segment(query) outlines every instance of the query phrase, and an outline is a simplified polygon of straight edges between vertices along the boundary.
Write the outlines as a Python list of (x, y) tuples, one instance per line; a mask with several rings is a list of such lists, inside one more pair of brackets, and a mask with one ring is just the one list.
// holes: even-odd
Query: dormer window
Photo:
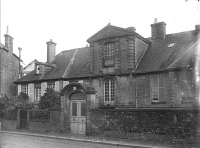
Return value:
[(114, 43), (108, 43), (104, 44), (104, 66), (107, 67), (114, 66)]
[(36, 65), (36, 74), (39, 74), (39, 69), (40, 71), (39, 65)]

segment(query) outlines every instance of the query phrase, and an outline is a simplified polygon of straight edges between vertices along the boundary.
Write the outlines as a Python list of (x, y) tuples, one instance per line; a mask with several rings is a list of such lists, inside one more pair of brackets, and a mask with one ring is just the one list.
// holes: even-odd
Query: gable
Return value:
[(135, 33), (136, 32), (132, 31), (122, 28), (114, 26), (113, 26), (109, 24), (110, 25), (108, 25), (99, 31), (88, 39), (87, 42), (90, 42), (88, 43), (92, 42), (108, 38), (123, 36), (131, 35), (135, 35)]

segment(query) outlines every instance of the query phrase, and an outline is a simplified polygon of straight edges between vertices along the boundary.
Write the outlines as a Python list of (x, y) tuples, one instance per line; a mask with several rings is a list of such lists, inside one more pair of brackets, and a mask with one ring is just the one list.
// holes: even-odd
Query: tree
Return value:
[(40, 109), (56, 110), (60, 110), (61, 108), (61, 97), (58, 92), (56, 92), (52, 89), (47, 88), (46, 93), (45, 92), (44, 96), (41, 97), (38, 105)]

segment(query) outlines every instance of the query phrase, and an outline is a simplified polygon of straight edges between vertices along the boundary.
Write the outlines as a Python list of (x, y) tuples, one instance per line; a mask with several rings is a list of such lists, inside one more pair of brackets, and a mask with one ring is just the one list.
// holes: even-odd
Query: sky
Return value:
[(112, 25), (124, 28), (130, 27), (132, 26), (136, 28), (136, 32), (145, 37), (151, 37), (151, 29), (150, 25), (154, 22), (154, 18), (157, 18), (158, 22), (164, 21), (166, 24), (166, 33), (168, 34), (192, 30), (194, 30), (196, 24), (200, 24), (200, 2), (197, 0), (1, 0), (1, 16), (0, 39), (1, 43), (5, 44), (5, 36), (8, 25), (8, 34), (14, 38), (13, 43), (14, 54), (19, 55), (18, 47), (22, 47), (22, 59), (25, 66), (35, 59), (41, 62), (46, 62), (47, 58), (47, 47), (46, 43), (51, 39), (57, 44), (56, 49), (56, 54), (58, 54), (62, 51), (71, 49), (84, 47), (88, 44), (86, 40), (101, 29), (110, 23)]

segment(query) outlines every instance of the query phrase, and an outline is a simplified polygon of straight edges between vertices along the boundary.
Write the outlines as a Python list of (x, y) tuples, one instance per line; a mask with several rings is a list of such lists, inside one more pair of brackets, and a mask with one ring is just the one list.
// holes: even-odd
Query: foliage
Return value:
[(34, 109), (30, 110), (29, 111), (29, 117), (30, 121), (49, 121), (50, 119), (50, 111), (46, 110)]
[[(6, 95), (0, 98), (0, 110), (1, 116), (5, 117), (6, 118), (10, 118), (12, 119), (16, 117), (9, 117), (12, 116), (16, 116), (12, 114), (16, 114), (11, 112), (13, 111), (10, 110), (16, 110), (17, 108), (24, 109), (28, 109), (33, 108), (33, 103), (28, 102), (29, 98), (28, 95), (22, 92), (17, 96), (13, 97), (7, 97)], [(16, 113), (17, 115), (17, 110)]]
[(28, 95), (22, 92), (21, 91), (17, 98), (18, 99), (18, 103), (20, 103), (24, 104), (28, 103), (29, 97)]
[(58, 92), (56, 92), (52, 89), (47, 88), (46, 93), (45, 92), (44, 96), (41, 97), (38, 105), (40, 109), (47, 109), (53, 111), (60, 111), (61, 107), (61, 97)]
[(17, 107), (9, 107), (11, 108), (7, 108), (4, 110), (2, 115), (4, 119), (9, 120), (17, 120)]

